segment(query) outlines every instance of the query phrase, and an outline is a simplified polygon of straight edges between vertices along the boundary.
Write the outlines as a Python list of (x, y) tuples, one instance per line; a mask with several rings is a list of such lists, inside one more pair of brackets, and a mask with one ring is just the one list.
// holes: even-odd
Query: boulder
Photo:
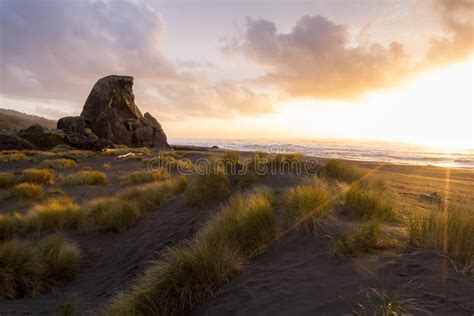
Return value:
[(58, 120), (57, 125), (57, 129), (64, 131), (69, 131), (77, 133), (82, 133), (86, 127), (86, 124), (83, 118), (79, 116), (68, 116), (70, 117), (65, 117)]
[(32, 144), (26, 140), (14, 134), (3, 132), (1, 133), (0, 134), (0, 150), (15, 150), (32, 149), (36, 149), (36, 146)]
[(101, 151), (105, 149), (112, 148), (117, 148), (112, 142), (108, 140), (103, 138), (99, 138), (95, 135), (88, 136), (83, 134), (77, 133), (71, 133), (73, 132), (65, 134), (65, 143), (75, 148), (82, 150)]
[(142, 117), (141, 113), (134, 101), (133, 86), (133, 77), (129, 76), (123, 76), (112, 75), (99, 79), (92, 89), (86, 101), (82, 111), (81, 116), (89, 125), (92, 125), (102, 112), (106, 111), (109, 108), (114, 108), (116, 111), (120, 120), (135, 119)]
[[(84, 135), (89, 141), (93, 138), (106, 140), (115, 144), (130, 146), (145, 146), (166, 149), (170, 148), (167, 142), (167, 137), (158, 121), (149, 113), (142, 115), (138, 107), (134, 102), (133, 85), (133, 77), (127, 76), (123, 76), (111, 75), (98, 80), (92, 89), (84, 105), (81, 116), (77, 117), (66, 117), (59, 120), (57, 126), (61, 130), (67, 133), (73, 133), (69, 137), (68, 144), (79, 143), (83, 143), (77, 139)], [(100, 141), (100, 144), (108, 144), (104, 141)]]
[(25, 129), (20, 130), (17, 136), (21, 137), (37, 147), (41, 149), (50, 149), (60, 144), (64, 144), (63, 135), (50, 131), (46, 128), (38, 124), (34, 124), (29, 127)]

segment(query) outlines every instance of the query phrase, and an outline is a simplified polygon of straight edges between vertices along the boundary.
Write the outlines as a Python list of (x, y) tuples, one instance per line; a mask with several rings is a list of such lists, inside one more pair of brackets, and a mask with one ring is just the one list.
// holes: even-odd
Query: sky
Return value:
[(179, 0), (0, 0), (0, 106), (54, 119), (69, 115), (79, 115), (88, 93), (99, 78), (112, 74), (133, 75), (136, 102), (143, 112), (149, 111), (159, 120), (170, 138), (305, 139), (351, 139), (401, 142), (446, 148), (474, 148), (473, 78), (474, 64), (474, 2), (470, 0), (355, 0), (295, 1)]

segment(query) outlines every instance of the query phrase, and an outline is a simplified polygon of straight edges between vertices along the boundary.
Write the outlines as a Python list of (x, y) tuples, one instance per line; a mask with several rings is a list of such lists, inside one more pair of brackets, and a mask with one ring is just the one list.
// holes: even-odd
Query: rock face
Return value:
[(17, 135), (32, 144), (41, 149), (50, 149), (60, 144), (64, 144), (63, 135), (50, 131), (46, 128), (38, 124), (33, 124), (27, 128), (20, 130)]
[[(59, 120), (57, 126), (61, 130), (82, 135), (87, 135), (89, 138), (94, 136), (104, 144), (108, 142), (130, 146), (140, 146), (157, 147), (163, 149), (169, 148), (166, 136), (161, 126), (155, 118), (149, 113), (142, 114), (134, 101), (133, 86), (133, 77), (127, 76), (122, 76), (112, 75), (99, 79), (92, 89), (86, 101), (80, 116), (76, 117), (66, 117)], [(69, 142), (71, 146), (76, 146)]]

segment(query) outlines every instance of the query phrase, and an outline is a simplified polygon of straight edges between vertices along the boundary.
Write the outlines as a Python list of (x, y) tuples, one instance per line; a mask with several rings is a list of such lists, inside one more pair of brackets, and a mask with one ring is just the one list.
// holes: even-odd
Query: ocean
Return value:
[(358, 141), (271, 141), (245, 140), (174, 139), (170, 139), (169, 143), (175, 145), (189, 145), (209, 147), (214, 146), (218, 146), (219, 148), (243, 151), (276, 152), (286, 153), (295, 152), (301, 153), (308, 156), (326, 158), (336, 158), (361, 161), (374, 162), (383, 162), (408, 165), (428, 165), (464, 169), (474, 169), (474, 150), (452, 150), (446, 151), (399, 144), (375, 143), (366, 143)]

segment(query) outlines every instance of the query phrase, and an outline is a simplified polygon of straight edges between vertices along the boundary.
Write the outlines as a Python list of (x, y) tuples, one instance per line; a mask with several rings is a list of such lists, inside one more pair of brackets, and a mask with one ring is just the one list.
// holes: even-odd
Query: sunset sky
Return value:
[(158, 118), (170, 138), (308, 139), (333, 138), (394, 141), (449, 148), (474, 148), (473, 74), (474, 68), (474, 2), (470, 0), (442, 0), (364, 1), (338, 0), (316, 1), (239, 1), (235, 0), (193, 1), (88, 0), (80, 1), (54, 0), (0, 0), (0, 106), (55, 119), (68, 115), (79, 115), (88, 93), (97, 79), (112, 73), (135, 76), (135, 100), (143, 112), (149, 111)]

